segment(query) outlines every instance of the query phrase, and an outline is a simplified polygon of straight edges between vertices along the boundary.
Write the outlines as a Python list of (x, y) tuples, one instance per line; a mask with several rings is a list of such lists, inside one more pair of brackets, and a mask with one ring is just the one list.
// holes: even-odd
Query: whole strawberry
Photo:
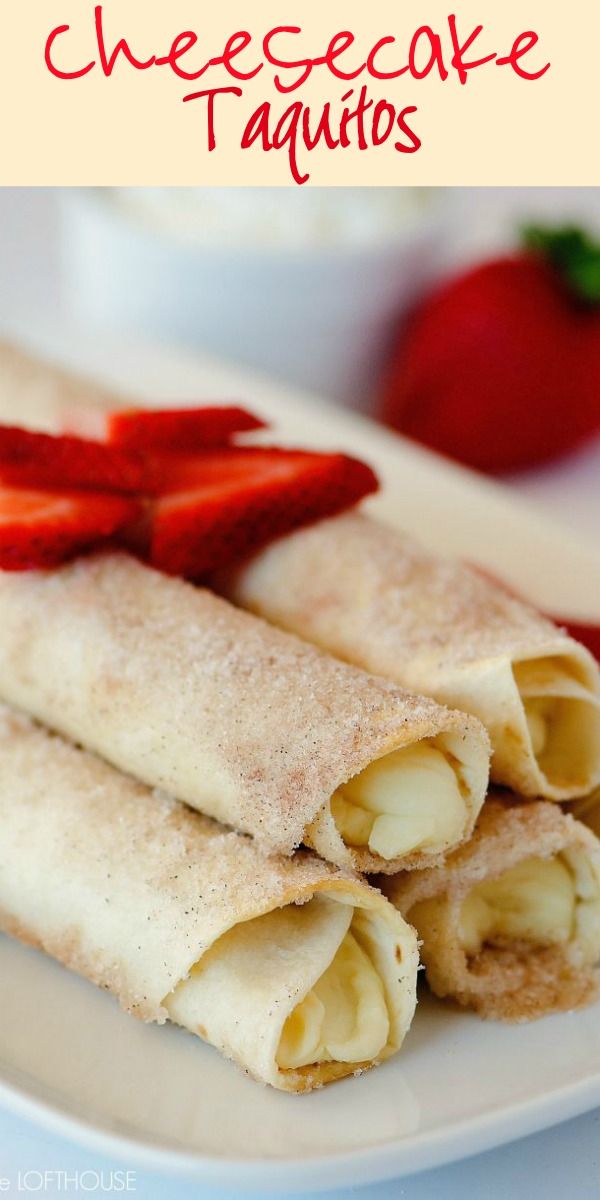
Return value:
[(439, 451), (481, 470), (496, 472), (525, 467), (563, 454), (600, 430), (600, 246), (574, 227), (554, 230), (526, 229), (524, 251), (490, 261), (445, 284), (415, 311), (397, 346), (385, 379), (381, 416), (392, 426)]

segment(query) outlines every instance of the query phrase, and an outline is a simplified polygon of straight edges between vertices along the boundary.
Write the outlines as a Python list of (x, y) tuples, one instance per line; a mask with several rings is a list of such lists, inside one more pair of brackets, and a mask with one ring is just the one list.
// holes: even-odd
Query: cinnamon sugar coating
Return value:
[(283, 626), (305, 629), (307, 636), (349, 661), (359, 658), (369, 663), (369, 669), (388, 676), (400, 660), (409, 663), (415, 656), (432, 667), (465, 665), (500, 656), (529, 657), (545, 653), (550, 643), (553, 653), (569, 652), (573, 640), (539, 613), (462, 562), (432, 555), (403, 533), (360, 512), (353, 511), (320, 522), (276, 542), (227, 580), (219, 580), (225, 592), (276, 619), (279, 610)]
[[(431, 554), (402, 533), (355, 510), (302, 529), (272, 544), (235, 572), (217, 580), (218, 589), (236, 603), (361, 668), (386, 677), (411, 690), (478, 717), (489, 732), (493, 748), (492, 779), (524, 795), (564, 801), (587, 793), (600, 779), (600, 672), (589, 652), (543, 616), (464, 563)], [(540, 756), (534, 749), (527, 723), (525, 696), (535, 695), (535, 683), (528, 693), (523, 677), (529, 670), (545, 694), (572, 698), (558, 709), (561, 717)], [(577, 732), (568, 738), (560, 735), (559, 724), (571, 721)]]
[[(92, 755), (41, 729), (28, 719), (0, 705), (0, 929), (42, 950), (117, 997), (123, 1009), (142, 1020), (164, 1022), (168, 1016), (164, 1001), (220, 937), (235, 926), (286, 905), (303, 903), (319, 893), (371, 911), (383, 934), (398, 951), (398, 1000), (392, 1050), (399, 1047), (412, 1015), (417, 961), (414, 934), (382, 896), (351, 874), (328, 865), (309, 852), (300, 852), (292, 858), (264, 857), (251, 839), (227, 830), (162, 794), (152, 792)], [(259, 1032), (248, 1040), (247, 1055), (219, 1046), (260, 1078), (291, 1091), (304, 1091), (353, 1071), (352, 1063), (317, 1064), (296, 1071), (264, 1073)], [(285, 958), (282, 954), (280, 995), (273, 998), (272, 1009), (289, 1001)]]
[[(86, 558), (53, 572), (0, 575), (0, 696), (147, 783), (161, 788), (228, 825), (255, 836), (264, 849), (289, 854), (302, 842), (305, 832), (339, 786), (380, 756), (411, 742), (449, 730), (474, 739), (485, 760), (487, 741), (478, 723), (339, 662), (203, 590), (143, 566), (126, 554), (112, 553)], [(329, 857), (345, 866), (354, 864), (339, 835), (330, 839)], [(482, 798), (478, 796), (467, 816), (467, 837)], [(371, 855), (369, 866), (381, 869), (382, 860)]]
[[(103, 762), (2, 706), (0, 710), (1, 760), (17, 790), (12, 796), (0, 792), (3, 807), (10, 806), (11, 858), (25, 880), (45, 893), (40, 902), (40, 926), (46, 911), (50, 923), (54, 896), (69, 886), (84, 892), (71, 929), (56, 937), (30, 928), (28, 939), (17, 915), (10, 919), (5, 895), (3, 928), (42, 947), (66, 965), (118, 995), (123, 1007), (144, 1019), (165, 1021), (167, 1015), (160, 1003), (209, 946), (229, 928), (285, 904), (301, 901), (328, 884), (348, 893), (365, 887), (352, 875), (323, 862), (307, 850), (289, 858), (263, 856), (251, 839), (225, 829), (162, 793), (153, 792)], [(104, 906), (117, 905), (124, 948), (136, 942), (136, 959), (129, 964), (86, 948), (87, 937), (81, 931), (87, 901), (99, 916)], [(35, 886), (33, 861), (44, 867)], [(5, 852), (1, 869), (4, 878), (11, 868)]]

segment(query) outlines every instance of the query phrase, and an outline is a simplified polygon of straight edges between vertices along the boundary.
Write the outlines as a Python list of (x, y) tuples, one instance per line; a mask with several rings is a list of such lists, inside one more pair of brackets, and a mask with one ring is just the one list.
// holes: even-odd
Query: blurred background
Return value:
[[(561, 188), (357, 189), (7, 188), (0, 191), (0, 322), (5, 332), (55, 325), (119, 332), (194, 347), (268, 373), (333, 401), (365, 412), (471, 466), (501, 475), (597, 531), (600, 509), (600, 250), (591, 243), (566, 246), (588, 293), (567, 286), (561, 247), (545, 247), (532, 274), (522, 263), (473, 275), (473, 268), (516, 254), (524, 225), (576, 226), (600, 238), (600, 189)], [(553, 252), (551, 280), (546, 269)]]

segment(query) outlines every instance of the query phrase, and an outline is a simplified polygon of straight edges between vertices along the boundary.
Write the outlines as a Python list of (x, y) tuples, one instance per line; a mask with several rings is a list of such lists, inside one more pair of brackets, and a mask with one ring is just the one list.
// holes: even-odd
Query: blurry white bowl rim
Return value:
[(267, 260), (287, 258), (290, 262), (328, 258), (372, 258), (411, 242), (420, 243), (443, 223), (445, 189), (405, 188), (184, 188), (107, 188), (85, 187), (65, 189), (67, 205), (85, 206), (102, 219), (155, 243), (159, 241), (208, 256)]
[[(142, 333), (152, 338), (200, 346), (216, 356), (245, 364), (345, 404), (369, 410), (395, 329), (422, 292), (436, 267), (448, 210), (437, 191), (426, 194), (434, 198), (392, 237), (369, 244), (333, 243), (265, 244), (248, 234), (241, 240), (245, 203), (250, 202), (250, 219), (258, 211), (254, 189), (233, 189), (235, 213), (222, 213), (219, 219), (232, 230), (229, 241), (218, 235), (210, 241), (186, 240), (134, 217), (127, 207), (114, 202), (110, 189), (76, 188), (61, 192), (63, 262), (66, 300), (79, 320)], [(278, 206), (289, 214), (295, 204), (306, 204), (292, 188), (274, 189)], [(344, 189), (330, 189), (327, 203), (343, 203)]]

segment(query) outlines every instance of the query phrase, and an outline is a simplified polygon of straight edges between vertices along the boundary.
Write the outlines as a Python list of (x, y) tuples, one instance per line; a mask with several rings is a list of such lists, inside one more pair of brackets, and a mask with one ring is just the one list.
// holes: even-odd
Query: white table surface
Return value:
[[(550, 1200), (567, 1195), (582, 1200), (600, 1197), (600, 1110), (561, 1126), (466, 1161), (389, 1184), (331, 1194), (338, 1199), (352, 1196), (360, 1200), (450, 1200), (484, 1196), (489, 1200), (504, 1200), (508, 1194), (519, 1200)], [(0, 326), (27, 319), (40, 322), (47, 311), (55, 322), (61, 307), (61, 289), (56, 196), (51, 189), (4, 189), (0, 194)], [(117, 1188), (118, 1178), (110, 1174), (133, 1167), (89, 1152), (7, 1112), (0, 1110), (0, 1195), (16, 1196), (34, 1191), (44, 1195), (71, 1195)], [(597, 538), (600, 528), (600, 441), (554, 466), (511, 479), (511, 485), (572, 526)], [(471, 246), (465, 244), (464, 254), (485, 241), (481, 229), (514, 213), (518, 200), (513, 192), (490, 188), (474, 197), (464, 195), (464, 203), (471, 205)], [(169, 1200), (203, 1200), (212, 1195), (228, 1196), (197, 1184), (135, 1170), (129, 1177), (130, 1194), (149, 1200), (168, 1195)], [(545, 213), (577, 210), (600, 215), (600, 198), (596, 190), (552, 189), (542, 195), (537, 188), (523, 196), (529, 210), (538, 205)]]

